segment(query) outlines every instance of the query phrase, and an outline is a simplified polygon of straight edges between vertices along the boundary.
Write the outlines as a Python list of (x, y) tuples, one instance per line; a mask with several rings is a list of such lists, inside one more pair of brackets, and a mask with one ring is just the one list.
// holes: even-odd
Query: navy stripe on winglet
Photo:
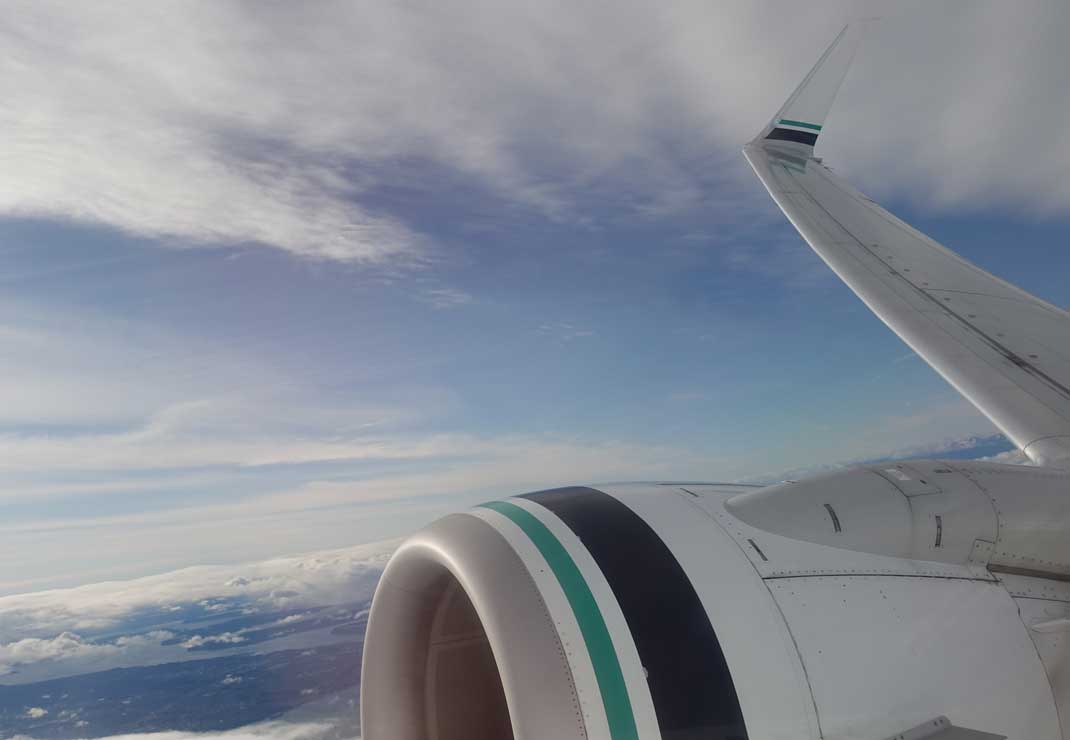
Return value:
[(764, 138), (775, 140), (782, 140), (795, 142), (813, 146), (816, 142), (818, 134), (814, 133), (776, 127)]
[(656, 532), (625, 504), (604, 492), (583, 486), (536, 492), (522, 496), (550, 510), (576, 534), (596, 562), (620, 606), (643, 665), (663, 740), (745, 739), (747, 735), (738, 698), (722, 651), (708, 616), (685, 571)]

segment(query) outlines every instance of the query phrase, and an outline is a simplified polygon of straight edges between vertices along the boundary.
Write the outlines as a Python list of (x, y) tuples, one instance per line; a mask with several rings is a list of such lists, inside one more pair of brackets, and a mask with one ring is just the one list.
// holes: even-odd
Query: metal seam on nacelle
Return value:
[(904, 578), (978, 582), (987, 583), (1001, 583), (997, 577), (974, 577), (936, 574), (930, 573), (914, 573), (890, 571), (885, 572), (875, 571), (863, 572), (835, 571), (810, 572), (775, 573), (762, 577), (762, 581), (801, 579), (841, 578)]
[[(1004, 526), (1002, 514), (997, 503), (989, 490), (978, 481), (971, 473), (977, 469), (962, 465), (957, 465), (945, 460), (946, 466), (960, 475), (982, 492), (985, 497), (989, 502), (995, 517), (996, 530), (993, 541), (993, 552), (996, 544), (1000, 541), (1000, 536)], [(983, 563), (987, 569), (988, 562)]]
[(1062, 582), (1070, 582), (1070, 574), (1060, 573), (1020, 567), (997, 564), (990, 564), (987, 569), (993, 573), (1002, 573), (1055, 581)]

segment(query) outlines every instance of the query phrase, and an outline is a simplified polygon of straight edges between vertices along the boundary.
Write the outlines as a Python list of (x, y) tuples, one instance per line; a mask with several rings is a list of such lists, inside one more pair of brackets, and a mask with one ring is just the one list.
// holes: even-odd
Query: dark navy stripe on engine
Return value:
[(686, 573), (657, 533), (629, 507), (604, 492), (582, 486), (536, 492), (522, 496), (549, 509), (577, 535), (602, 571), (622, 611), (644, 668), (663, 740), (691, 740), (747, 737), (740, 705), (723, 653), (708, 617)]
[(775, 140), (785, 140), (814, 146), (818, 135), (814, 133), (776, 127), (764, 138)]

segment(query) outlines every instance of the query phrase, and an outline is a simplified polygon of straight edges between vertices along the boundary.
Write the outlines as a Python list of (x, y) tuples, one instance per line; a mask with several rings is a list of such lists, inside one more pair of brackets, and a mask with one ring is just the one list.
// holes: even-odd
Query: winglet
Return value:
[(755, 140), (771, 140), (793, 142), (812, 148), (816, 142), (835, 97), (845, 77), (858, 46), (866, 21), (856, 21), (846, 25), (768, 125), (761, 132)]

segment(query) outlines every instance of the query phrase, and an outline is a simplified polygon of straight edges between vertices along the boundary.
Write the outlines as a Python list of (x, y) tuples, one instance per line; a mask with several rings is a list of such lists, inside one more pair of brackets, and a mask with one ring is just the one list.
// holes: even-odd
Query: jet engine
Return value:
[(365, 642), (361, 696), (363, 738), (370, 740), (622, 740), (777, 739), (1064, 738), (1060, 717), (1070, 719), (1070, 530), (1070, 473), (978, 462), (912, 461), (859, 467), (768, 487), (710, 484), (633, 484), (555, 489), (494, 502), (440, 520), (406, 540), (388, 564), (374, 598)]

